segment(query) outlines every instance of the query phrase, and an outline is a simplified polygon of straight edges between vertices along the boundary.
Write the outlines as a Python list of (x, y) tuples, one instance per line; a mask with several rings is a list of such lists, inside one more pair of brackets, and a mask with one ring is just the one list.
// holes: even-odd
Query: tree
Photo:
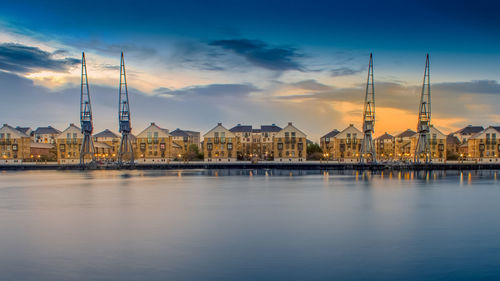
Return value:
[(322, 150), (320, 146), (316, 143), (309, 143), (307, 146), (307, 159), (312, 160), (320, 160), (322, 156)]
[(185, 160), (191, 161), (194, 160), (198, 160), (203, 159), (203, 155), (204, 154), (200, 153), (199, 148), (196, 144), (190, 144), (188, 147), (186, 152), (184, 153), (183, 158)]

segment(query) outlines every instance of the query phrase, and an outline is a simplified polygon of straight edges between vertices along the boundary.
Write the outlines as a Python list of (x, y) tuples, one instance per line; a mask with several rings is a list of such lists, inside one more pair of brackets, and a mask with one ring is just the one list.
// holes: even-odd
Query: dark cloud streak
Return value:
[(233, 39), (229, 40), (216, 40), (209, 43), (210, 46), (215, 46), (220, 47), (226, 50), (229, 50), (242, 57), (252, 64), (256, 66), (275, 71), (285, 71), (290, 70), (305, 71), (304, 66), (297, 60), (304, 56), (298, 52), (297, 48), (291, 47), (272, 47), (260, 40), (238, 39)]
[(52, 53), (42, 50), (37, 47), (28, 46), (14, 43), (4, 43), (0, 45), (0, 69), (2, 70), (20, 73), (25, 73), (32, 72), (36, 70), (44, 69), (61, 72), (66, 71), (72, 66), (80, 63), (81, 59), (72, 58), (68, 57), (60, 59), (53, 58), (54, 56), (64, 54), (67, 52), (63, 50), (57, 50)]

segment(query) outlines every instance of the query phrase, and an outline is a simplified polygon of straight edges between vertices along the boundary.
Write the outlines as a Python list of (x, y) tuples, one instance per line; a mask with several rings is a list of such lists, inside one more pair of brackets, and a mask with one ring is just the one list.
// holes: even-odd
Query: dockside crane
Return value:
[(120, 76), (119, 95), (119, 106), (118, 110), (119, 124), (119, 131), (122, 135), (118, 153), (118, 160), (119, 164), (123, 164), (124, 157), (129, 157), (125, 160), (131, 161), (128, 163), (133, 164), (134, 162), (134, 155), (132, 143), (130, 135), (131, 135), (131, 123), (129, 102), (124, 58), (123, 51), (121, 54)]
[(431, 100), (430, 77), (430, 71), (429, 54), (427, 54), (424, 75), (419, 111), (418, 123), (417, 127), (418, 137), (415, 153), (415, 162), (420, 164), (423, 160), (426, 164), (427, 163), (431, 162), (430, 139), (431, 115)]
[(373, 58), (370, 52), (370, 57), (368, 71), (368, 75), (366, 89), (365, 99), (364, 103), (363, 122), (363, 129), (364, 137), (362, 143), (361, 142), (360, 161), (361, 163), (372, 162), (376, 162), (376, 153), (375, 146), (373, 142), (373, 137), (375, 121), (375, 93), (374, 89), (373, 68)]
[(82, 61), (81, 84), (80, 114), (81, 131), (83, 135), (83, 141), (81, 146), (80, 157), (80, 163), (81, 165), (85, 164), (85, 156), (90, 155), (93, 163), (94, 159), (94, 146), (92, 138), (93, 128), (92, 114), (90, 97), (88, 83), (85, 55), (82, 51)]

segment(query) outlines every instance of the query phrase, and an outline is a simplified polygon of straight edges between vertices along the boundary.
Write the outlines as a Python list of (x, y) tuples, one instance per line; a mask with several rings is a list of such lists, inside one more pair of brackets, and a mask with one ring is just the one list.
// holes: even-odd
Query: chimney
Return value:
[(70, 123), (70, 126), (75, 126), (74, 123)]
[(220, 122), (219, 121), (218, 126), (222, 126), (222, 123)]
[(151, 122), (151, 125), (155, 125), (155, 122)]
[(292, 125), (292, 122), (288, 122), (288, 125)]
[(353, 124), (349, 124), (350, 127), (353, 127)]
[(276, 126), (275, 123), (272, 123), (272, 126)]

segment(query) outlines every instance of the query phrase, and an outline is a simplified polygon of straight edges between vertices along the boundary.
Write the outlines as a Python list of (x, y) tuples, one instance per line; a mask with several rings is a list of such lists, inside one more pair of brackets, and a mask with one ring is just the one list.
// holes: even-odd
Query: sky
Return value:
[(342, 130), (351, 123), (361, 129), (369, 56), (373, 52), (376, 108), (375, 136), (416, 128), (426, 53), (430, 54), (432, 104), (432, 123), (445, 134), (470, 124), (487, 126), (500, 124), (500, 19), (497, 15), (500, 4), (494, 1), (272, 1), (106, 1), (0, 1), (0, 124), (35, 127), (51, 125), (63, 131), (70, 123), (79, 124), (81, 53), (85, 52), (94, 120), (95, 133), (107, 129), (118, 131), (118, 98), (120, 51), (124, 51), (130, 100), (133, 133), (139, 133), (152, 122), (171, 130), (178, 128), (207, 132), (219, 122), (228, 128), (238, 124), (260, 125), (273, 123), (283, 127), (290, 121), (314, 140), (334, 129)]

